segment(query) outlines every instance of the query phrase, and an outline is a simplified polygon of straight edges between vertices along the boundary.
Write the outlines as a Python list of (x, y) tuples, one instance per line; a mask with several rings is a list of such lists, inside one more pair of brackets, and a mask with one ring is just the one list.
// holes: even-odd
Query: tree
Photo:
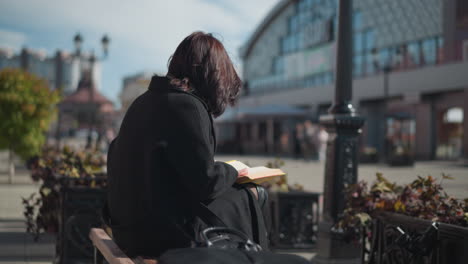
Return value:
[(0, 72), (0, 150), (5, 149), (9, 151), (9, 180), (11, 184), (14, 174), (13, 153), (25, 160), (39, 153), (40, 150), (45, 141), (45, 133), (48, 129), (51, 121), (55, 118), (57, 112), (56, 105), (60, 99), (58, 91), (51, 91), (48, 86), (47, 81), (36, 76), (19, 69), (5, 69)]

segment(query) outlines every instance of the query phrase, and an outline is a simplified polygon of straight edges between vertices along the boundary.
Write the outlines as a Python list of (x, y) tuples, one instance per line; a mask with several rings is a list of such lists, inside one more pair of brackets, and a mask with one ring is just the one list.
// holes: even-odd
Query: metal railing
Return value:
[(435, 264), (462, 264), (467, 263), (468, 255), (468, 228), (444, 223), (440, 223), (436, 229), (430, 226), (435, 224), (428, 220), (421, 219), (393, 213), (382, 213), (373, 219), (372, 228), (364, 230), (363, 235), (363, 245), (362, 264), (410, 264), (414, 263)]

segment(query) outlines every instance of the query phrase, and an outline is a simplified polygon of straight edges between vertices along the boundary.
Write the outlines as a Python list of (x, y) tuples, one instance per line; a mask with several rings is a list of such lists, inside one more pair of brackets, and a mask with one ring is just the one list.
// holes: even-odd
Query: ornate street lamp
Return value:
[(357, 183), (358, 149), (358, 138), (360, 130), (364, 123), (364, 119), (357, 114), (351, 103), (352, 97), (352, 53), (353, 49), (352, 30), (353, 0), (339, 0), (337, 50), (335, 78), (335, 95), (334, 102), (328, 114), (320, 117), (320, 123), (324, 125), (330, 136), (328, 141), (325, 168), (325, 176), (323, 218), (319, 225), (318, 236), (318, 247), (317, 256), (313, 259), (313, 263), (360, 263), (360, 250), (354, 244), (345, 242), (341, 233), (333, 228), (345, 208), (346, 202), (343, 192), (346, 185)]
[(77, 33), (74, 38), (74, 43), (76, 52), (76, 56), (77, 55), (79, 56), (81, 52), (81, 48), (83, 41), (83, 39), (80, 33)]
[(89, 113), (90, 119), (90, 126), (89, 126), (87, 139), (86, 148), (91, 148), (92, 144), (92, 133), (95, 127), (96, 117), (98, 113), (98, 105), (95, 104), (94, 99), (94, 92), (95, 92), (93, 87), (94, 79), (93, 72), (94, 74), (94, 65), (96, 61), (102, 61), (106, 59), (108, 55), (109, 46), (110, 42), (110, 38), (106, 34), (102, 37), (101, 41), (103, 53), (103, 55), (99, 58), (92, 52), (90, 56), (87, 58), (81, 55), (81, 48), (83, 41), (83, 39), (80, 33), (77, 33), (74, 38), (75, 50), (74, 58), (78, 58), (79, 61), (84, 60), (88, 60), (89, 64), (90, 78), (90, 91), (89, 104), (91, 105)]
[(104, 57), (107, 57), (108, 53), (108, 49), (110, 41), (110, 39), (106, 34), (102, 37), (101, 41), (104, 54)]

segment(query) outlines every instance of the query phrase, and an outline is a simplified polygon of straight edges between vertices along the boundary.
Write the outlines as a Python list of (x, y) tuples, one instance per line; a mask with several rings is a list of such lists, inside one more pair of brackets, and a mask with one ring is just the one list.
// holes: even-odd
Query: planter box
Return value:
[(289, 192), (274, 192), (270, 193), (270, 207), (272, 219), (272, 227), (270, 240), (272, 248), (283, 249), (309, 249), (314, 247), (316, 243), (319, 218), (319, 199), (320, 193), (304, 192), (293, 191)]
[(389, 166), (413, 166), (414, 164), (414, 157), (410, 155), (391, 155), (388, 159), (387, 161)]
[(378, 157), (376, 153), (370, 154), (361, 153), (359, 157), (359, 162), (363, 164), (377, 163), (378, 161)]
[(73, 179), (67, 179), (68, 182), (64, 184), (60, 192), (60, 204), (61, 214), (59, 218), (59, 231), (57, 235), (56, 250), (56, 263), (64, 264), (83, 263), (93, 263), (94, 250), (93, 245), (88, 235), (92, 227), (102, 227), (102, 218), (101, 211), (107, 199), (106, 188), (94, 188), (83, 186), (74, 186)]
[(398, 226), (402, 228), (408, 233), (416, 233), (421, 234), (431, 225), (431, 221), (393, 213), (382, 213), (374, 217), (371, 231), (371, 239), (366, 244), (368, 250), (363, 252), (363, 263), (400, 263), (449, 264), (464, 264), (468, 263), (468, 228), (448, 224), (440, 223), (437, 236), (438, 240), (431, 252), (428, 256), (420, 257), (413, 256), (407, 249), (397, 246), (394, 242), (401, 235), (394, 229)]

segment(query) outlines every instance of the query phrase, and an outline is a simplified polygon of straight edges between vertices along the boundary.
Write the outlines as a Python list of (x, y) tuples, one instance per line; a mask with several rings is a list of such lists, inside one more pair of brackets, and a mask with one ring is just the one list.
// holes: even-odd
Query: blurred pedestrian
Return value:
[(324, 127), (320, 127), (318, 135), (319, 145), (319, 160), (321, 161), (325, 161), (326, 157), (326, 153), (328, 138), (328, 134), (325, 129)]
[(290, 154), (290, 142), (289, 137), (290, 139), (290, 133), (288, 132), (283, 132), (280, 137), (280, 143), (281, 153), (284, 154)]
[(316, 158), (317, 154), (317, 149), (315, 141), (315, 139), (317, 132), (317, 127), (313, 125), (311, 121), (307, 119), (304, 123), (305, 137), (305, 158), (307, 159), (311, 159)]
[(304, 139), (305, 141), (304, 132), (304, 127), (302, 123), (297, 123), (295, 127), (293, 136), (294, 138), (294, 156), (296, 159), (303, 158), (303, 157), (304, 151), (303, 153), (304, 145)]

